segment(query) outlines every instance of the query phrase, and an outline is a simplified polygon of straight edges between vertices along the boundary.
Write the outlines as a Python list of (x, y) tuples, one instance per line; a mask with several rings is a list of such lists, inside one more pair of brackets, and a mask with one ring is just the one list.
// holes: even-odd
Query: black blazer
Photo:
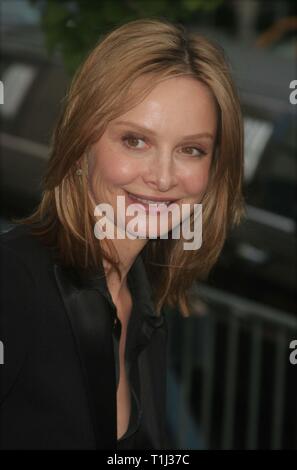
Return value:
[(116, 391), (119, 378), (118, 363), (119, 341), (121, 324), (107, 286), (103, 268), (96, 273), (63, 267), (55, 258), (52, 251), (31, 235), (28, 228), (22, 225), (0, 235), (1, 259), (1, 295), (0, 338), (4, 346), (4, 364), (0, 366), (0, 449), (111, 449), (124, 448), (163, 449), (168, 445), (166, 434), (166, 400), (167, 324), (165, 315), (157, 316), (152, 302), (150, 286), (140, 254), (127, 275), (133, 301), (133, 308), (128, 328), (126, 346), (126, 360), (132, 393), (132, 415), (125, 438), (117, 442), (116, 409)]

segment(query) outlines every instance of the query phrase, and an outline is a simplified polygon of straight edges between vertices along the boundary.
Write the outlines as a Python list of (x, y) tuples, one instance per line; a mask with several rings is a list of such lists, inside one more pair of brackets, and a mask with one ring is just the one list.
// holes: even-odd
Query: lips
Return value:
[(167, 206), (172, 203), (176, 201), (177, 200), (160, 200), (147, 198), (140, 196), (127, 192), (128, 195), (130, 199), (138, 203), (142, 203), (143, 205), (158, 204), (156, 205), (165, 204)]
[(161, 201), (145, 199), (139, 197), (133, 194), (127, 192), (128, 199), (128, 203), (139, 207), (139, 209), (145, 211), (146, 214), (157, 215), (161, 215), (162, 213), (164, 214), (168, 212), (168, 209), (172, 203), (176, 201)]

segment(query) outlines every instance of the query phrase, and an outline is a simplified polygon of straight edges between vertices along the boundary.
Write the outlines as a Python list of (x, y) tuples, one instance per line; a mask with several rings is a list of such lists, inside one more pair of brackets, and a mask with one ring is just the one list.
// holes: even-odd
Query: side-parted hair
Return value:
[[(88, 181), (86, 171), (78, 179), (76, 172), (78, 166), (84, 170), (87, 163), (86, 155), (90, 147), (100, 139), (110, 121), (123, 114), (138, 103), (162, 80), (172, 77), (189, 76), (206, 85), (214, 97), (217, 109), (218, 127), (207, 190), (202, 200), (203, 214), (203, 244), (197, 251), (183, 249), (184, 239), (171, 239), (150, 239), (143, 250), (143, 258), (152, 287), (156, 309), (159, 314), (163, 306), (177, 308), (183, 316), (189, 316), (191, 312), (188, 291), (195, 281), (204, 280), (218, 258), (230, 228), (239, 222), (244, 212), (242, 192), (243, 166), (243, 126), (240, 102), (231, 74), (230, 66), (221, 47), (203, 35), (195, 33), (188, 33), (183, 26), (161, 19), (148, 18), (132, 21), (114, 29), (102, 38), (76, 72), (64, 101), (64, 105), (52, 136), (51, 153), (46, 172), (42, 179), (42, 199), (36, 210), (28, 217), (15, 221), (30, 225), (31, 234), (41, 237), (46, 244), (55, 247), (63, 264), (83, 268), (96, 269), (102, 262), (103, 258), (107, 259), (119, 274), (117, 261), (104, 252), (94, 233), (95, 217), (88, 191)], [(130, 88), (138, 77), (144, 79), (137, 93), (129, 93)]]

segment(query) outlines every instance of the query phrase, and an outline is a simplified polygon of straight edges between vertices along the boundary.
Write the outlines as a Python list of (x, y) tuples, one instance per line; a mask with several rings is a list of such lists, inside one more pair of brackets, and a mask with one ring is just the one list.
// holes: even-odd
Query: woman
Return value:
[[(5, 350), (5, 362), (1, 369), (1, 448), (144, 449), (161, 449), (167, 446), (165, 418), (167, 328), (164, 313), (164, 306), (178, 308), (183, 316), (191, 315), (187, 292), (194, 281), (204, 279), (218, 257), (229, 228), (240, 220), (242, 212), (242, 119), (239, 101), (222, 49), (201, 35), (188, 35), (182, 27), (163, 20), (145, 19), (130, 22), (110, 32), (91, 52), (74, 77), (53, 136), (51, 155), (43, 182), (42, 200), (36, 211), (0, 237), (2, 250), (1, 335)], [(199, 249), (185, 250), (183, 231), (178, 238), (172, 232), (184, 223), (182, 208), (188, 207), (191, 226), (195, 228), (195, 208), (200, 203), (203, 209), (203, 243)], [(135, 208), (139, 235), (132, 237), (131, 216), (126, 209)], [(102, 203), (106, 204), (116, 217), (108, 215), (102, 224)], [(106, 227), (119, 229), (116, 236), (107, 236)], [(124, 213), (120, 213), (117, 203), (123, 201)], [(170, 211), (173, 206), (178, 209), (171, 218)], [(161, 225), (161, 219), (168, 222), (168, 228)]]

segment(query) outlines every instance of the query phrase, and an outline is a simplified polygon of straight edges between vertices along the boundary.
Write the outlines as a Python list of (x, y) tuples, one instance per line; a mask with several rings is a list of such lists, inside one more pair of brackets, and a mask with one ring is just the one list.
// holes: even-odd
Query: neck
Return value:
[(119, 268), (121, 275), (121, 281), (117, 274), (108, 261), (103, 260), (103, 265), (105, 272), (107, 284), (115, 304), (116, 304), (121, 295), (128, 290), (127, 277), (128, 273), (134, 262), (137, 257), (147, 243), (149, 239), (139, 239), (133, 240), (127, 238), (123, 239), (116, 239), (111, 241), (115, 250), (116, 250), (119, 261)]

